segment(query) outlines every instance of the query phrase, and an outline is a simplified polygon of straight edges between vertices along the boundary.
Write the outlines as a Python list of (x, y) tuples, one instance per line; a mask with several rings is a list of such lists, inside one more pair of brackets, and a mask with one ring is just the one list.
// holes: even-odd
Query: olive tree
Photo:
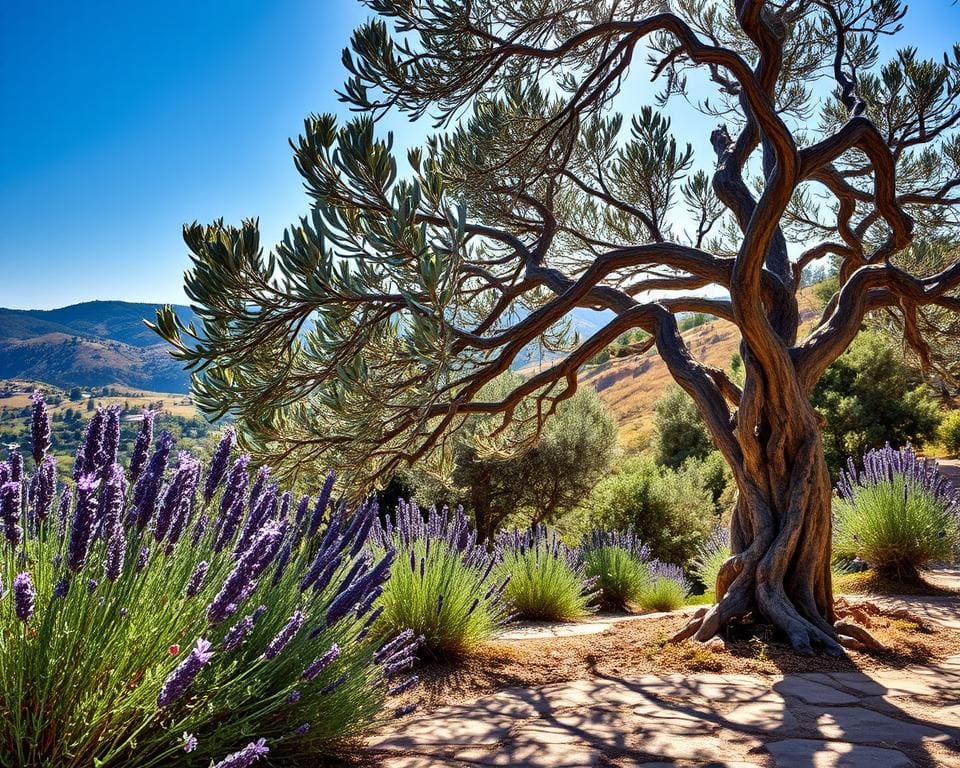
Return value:
[[(357, 115), (343, 124), (331, 115), (310, 116), (293, 148), (313, 209), (267, 254), (262, 253), (256, 223), (189, 225), (184, 234), (194, 260), (185, 283), (199, 320), (187, 328), (167, 309), (155, 325), (196, 372), (194, 396), (207, 413), (235, 412), (247, 448), (276, 463), (303, 467), (332, 456), (373, 481), (436, 450), (472, 414), (498, 414), (509, 424), (529, 397), (537, 404), (522, 415), (536, 430), (576, 388), (578, 368), (627, 330), (643, 329), (679, 385), (694, 399), (740, 490), (731, 530), (732, 555), (719, 574), (716, 603), (681, 634), (704, 640), (749, 614), (780, 628), (795, 648), (840, 653), (830, 580), (831, 488), (811, 392), (821, 375), (849, 344), (869, 311), (896, 312), (908, 343), (922, 350), (922, 308), (957, 310), (960, 264), (913, 272), (897, 257), (915, 241), (956, 235), (960, 168), (957, 97), (960, 92), (960, 48), (929, 61), (907, 46), (882, 63), (878, 40), (900, 34), (904, 8), (894, 0), (670, 0), (368, 0), (374, 16), (356, 30), (342, 60), (349, 74), (339, 96)], [(538, 338), (558, 342), (560, 321), (577, 306), (609, 310), (610, 321), (585, 338), (570, 335), (568, 352), (497, 400), (479, 394)], [(677, 314), (701, 312), (734, 323), (742, 336), (743, 385), (694, 358), (678, 331)], [(838, 260), (838, 289), (812, 331), (800, 338), (797, 293), (803, 268), (826, 256)], [(388, 113), (431, 122), (434, 132), (401, 163), (377, 125)], [(708, 157), (695, 154), (670, 119), (685, 99), (716, 118)], [(638, 84), (649, 76), (662, 85), (656, 94)]]

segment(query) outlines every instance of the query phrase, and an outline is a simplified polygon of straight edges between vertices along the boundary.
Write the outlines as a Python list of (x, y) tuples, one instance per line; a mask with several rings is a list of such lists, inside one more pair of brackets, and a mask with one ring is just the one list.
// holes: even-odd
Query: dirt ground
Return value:
[(835, 672), (902, 668), (909, 665), (933, 663), (960, 652), (960, 632), (881, 612), (869, 618), (871, 635), (883, 645), (885, 650), (849, 651), (847, 658), (800, 655), (771, 634), (768, 627), (741, 627), (727, 637), (722, 650), (690, 642), (671, 644), (667, 639), (687, 621), (687, 616), (670, 616), (653, 619), (618, 622), (602, 633), (540, 640), (490, 642), (471, 657), (453, 662), (424, 664), (417, 669), (421, 682), (411, 699), (419, 702), (421, 712), (441, 706), (468, 701), (512, 686), (530, 687), (607, 675), (629, 678), (647, 674), (698, 672), (735, 673), (774, 677), (793, 672)]

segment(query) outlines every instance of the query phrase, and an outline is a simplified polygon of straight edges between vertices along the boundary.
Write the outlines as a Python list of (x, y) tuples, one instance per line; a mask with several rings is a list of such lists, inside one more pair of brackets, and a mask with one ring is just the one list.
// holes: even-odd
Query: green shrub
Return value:
[(832, 475), (837, 476), (848, 456), (861, 456), (866, 450), (881, 447), (888, 441), (894, 445), (920, 444), (936, 437), (940, 419), (938, 408), (927, 387), (919, 381), (919, 374), (905, 363), (902, 350), (885, 336), (877, 332), (861, 332), (846, 352), (829, 367), (814, 389), (811, 401), (824, 418), (823, 437), (825, 456)]
[(654, 441), (657, 463), (675, 469), (679, 468), (688, 458), (704, 458), (715, 450), (714, 443), (694, 401), (687, 393), (677, 386), (673, 386), (655, 403), (655, 434)]
[(594, 582), (597, 602), (607, 610), (625, 610), (639, 604), (642, 593), (650, 581), (649, 549), (636, 537), (630, 534), (622, 534), (594, 531), (582, 547), (586, 573)]
[(960, 454), (960, 411), (953, 411), (946, 416), (941, 423), (938, 435), (940, 442), (949, 454), (955, 456)]
[(638, 603), (643, 610), (660, 612), (673, 611), (683, 606), (689, 593), (689, 586), (681, 574), (668, 576), (654, 573), (649, 581), (640, 592)]
[(881, 450), (868, 452), (864, 457), (864, 470), (858, 471), (851, 462), (848, 471), (842, 474), (834, 504), (834, 557), (838, 562), (860, 557), (882, 575), (903, 579), (917, 578), (917, 570), (933, 561), (950, 557), (958, 536), (958, 501), (955, 490), (939, 476), (932, 462), (918, 460), (911, 448), (895, 450), (888, 446)]
[(708, 538), (700, 548), (692, 564), (692, 570), (694, 574), (703, 584), (708, 591), (715, 590), (718, 575), (722, 566), (731, 554), (729, 529), (720, 527)]
[(582, 520), (594, 529), (630, 531), (648, 545), (651, 556), (666, 562), (686, 564), (716, 525), (717, 520), (712, 492), (704, 487), (701, 472), (689, 466), (677, 471), (657, 466), (650, 458), (641, 457), (622, 460), (613, 473), (599, 482), (585, 502)]
[(505, 596), (514, 618), (550, 621), (576, 620), (585, 616), (591, 611), (592, 580), (587, 577), (580, 553), (563, 544), (555, 532), (549, 534), (544, 526), (538, 526), (531, 531), (502, 533), (497, 540), (497, 548), (501, 559), (496, 571), (508, 580)]
[(468, 655), (493, 636), (498, 627), (508, 619), (508, 606), (503, 597), (508, 581), (494, 572), (495, 556), (476, 543), (476, 534), (465, 515), (459, 510), (455, 513), (431, 508), (425, 518), (416, 504), (401, 504), (396, 511), (396, 525), (375, 524), (371, 533), (371, 545), (376, 552), (393, 546), (397, 551), (397, 564), (392, 570), (380, 601), (382, 611), (375, 627), (381, 635), (389, 636), (408, 628), (421, 638), (420, 653), (435, 658), (452, 658)]

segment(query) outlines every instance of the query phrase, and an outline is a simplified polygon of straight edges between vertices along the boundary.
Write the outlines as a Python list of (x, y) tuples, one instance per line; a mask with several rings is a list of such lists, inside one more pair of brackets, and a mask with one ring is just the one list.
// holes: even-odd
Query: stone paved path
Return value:
[[(732, 674), (648, 675), (633, 679), (593, 678), (533, 688), (513, 688), (463, 704), (444, 707), (399, 721), (367, 742), (385, 768), (512, 766), (570, 768), (643, 766), (647, 768), (747, 768), (754, 765), (766, 768), (960, 768), (960, 654), (937, 665), (892, 671), (793, 674), (776, 678)], [(943, 625), (960, 627), (960, 602), (955, 598), (899, 598), (890, 600)]]
[(368, 742), (369, 748), (380, 751), (384, 768), (427, 768), (431, 766), (524, 766), (550, 768), (585, 768), (602, 765), (743, 767), (774, 766), (781, 768), (897, 768), (922, 764), (960, 767), (960, 655), (936, 667), (919, 667), (898, 672), (794, 674), (773, 680), (745, 675), (647, 675), (636, 679), (596, 678), (529, 689), (513, 688), (461, 705), (444, 707), (396, 724)]

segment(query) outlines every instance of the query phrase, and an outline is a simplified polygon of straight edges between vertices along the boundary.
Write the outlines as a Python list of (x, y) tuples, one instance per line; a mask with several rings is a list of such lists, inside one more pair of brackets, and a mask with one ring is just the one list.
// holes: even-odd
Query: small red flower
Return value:
[(169, 654), (173, 656), (177, 655), (180, 651), (180, 644), (171, 644), (168, 649)]

